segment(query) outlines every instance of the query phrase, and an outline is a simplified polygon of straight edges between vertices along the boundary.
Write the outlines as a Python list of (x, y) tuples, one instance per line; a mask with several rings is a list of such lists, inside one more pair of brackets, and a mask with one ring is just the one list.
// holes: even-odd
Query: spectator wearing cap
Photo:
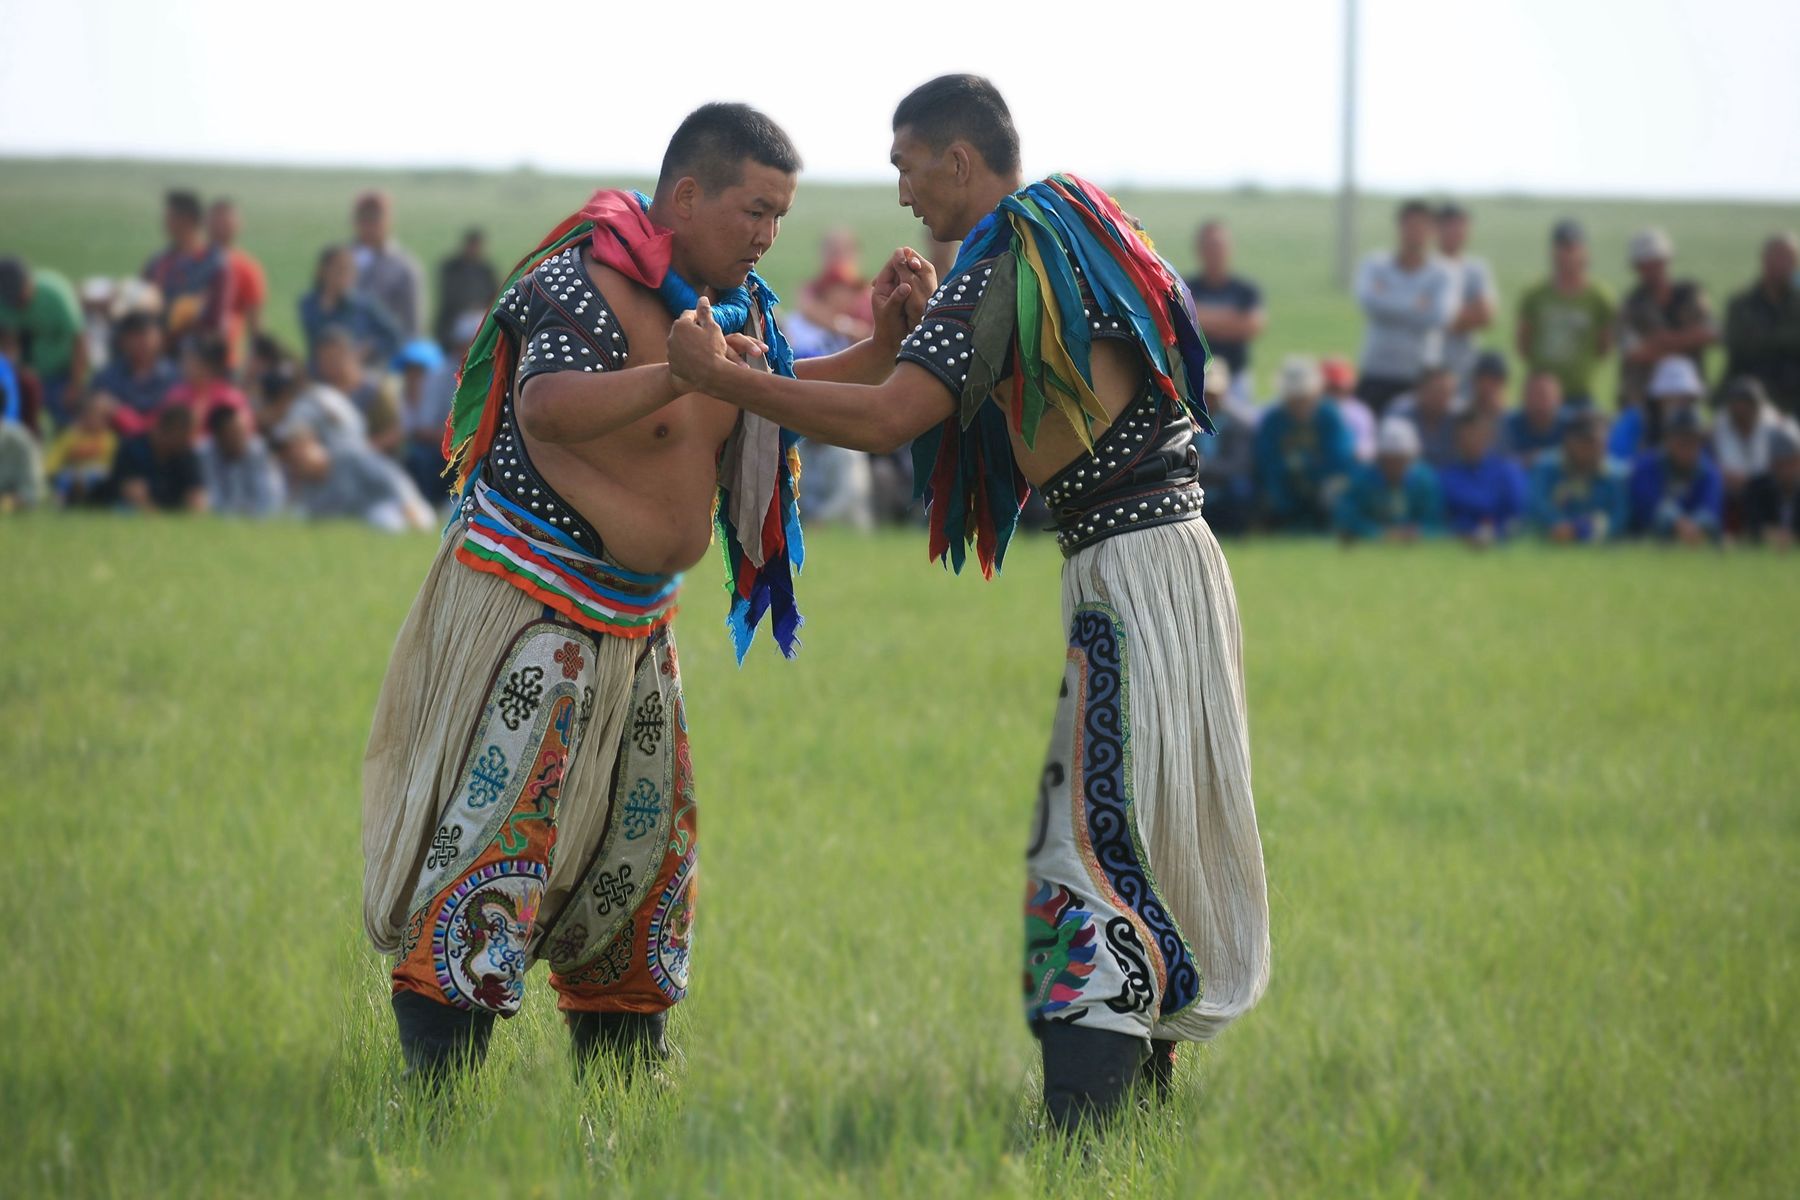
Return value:
[(1696, 281), (1673, 279), (1669, 268), (1675, 251), (1672, 240), (1661, 229), (1651, 228), (1636, 233), (1629, 245), (1629, 260), (1639, 280), (1623, 301), (1620, 317), (1620, 408), (1636, 407), (1646, 399), (1650, 379), (1659, 362), (1678, 355), (1689, 359), (1704, 378), (1704, 351), (1716, 338), (1709, 299)]
[(446, 462), (441, 450), (444, 427), (453, 401), (454, 377), (437, 342), (420, 337), (404, 346), (391, 365), (397, 378), (402, 442), (399, 458), (406, 471), (424, 497), (441, 499), (446, 496), (448, 484), (442, 477)]
[(1627, 489), (1623, 469), (1604, 454), (1604, 420), (1595, 412), (1574, 413), (1564, 424), (1560, 449), (1543, 454), (1531, 471), (1531, 512), (1534, 525), (1544, 537), (1555, 543), (1598, 543), (1622, 536), (1627, 526)]
[(1706, 431), (1700, 415), (1691, 407), (1682, 407), (1666, 418), (1663, 445), (1639, 456), (1633, 468), (1629, 488), (1632, 532), (1641, 536), (1688, 545), (1707, 544), (1721, 533), (1723, 509), (1723, 481), (1716, 467), (1705, 457)]
[(279, 467), (263, 439), (255, 433), (252, 421), (244, 409), (229, 405), (218, 405), (206, 415), (206, 437), (197, 451), (210, 509), (221, 514), (258, 518), (276, 515), (284, 504), (285, 486)]
[(1328, 357), (1321, 361), (1321, 376), (1324, 388), (1324, 402), (1336, 408), (1351, 438), (1353, 456), (1359, 462), (1370, 462), (1375, 457), (1376, 421), (1372, 411), (1355, 393), (1356, 375), (1354, 366), (1343, 357)]
[(1245, 405), (1253, 401), (1251, 350), (1253, 342), (1263, 333), (1267, 322), (1261, 289), (1254, 281), (1233, 271), (1234, 246), (1229, 229), (1222, 220), (1210, 219), (1198, 226), (1194, 247), (1200, 270), (1185, 281), (1195, 304), (1196, 318), (1212, 352), (1228, 366), (1234, 399)]
[(181, 371), (165, 355), (162, 327), (155, 315), (140, 311), (128, 313), (119, 322), (114, 333), (114, 355), (92, 380), (91, 394), (108, 400), (114, 426), (123, 436), (135, 436), (147, 430), (153, 413), (160, 408), (170, 391), (181, 379)]
[(226, 314), (231, 309), (230, 280), (224, 256), (206, 240), (203, 228), (203, 211), (199, 195), (187, 190), (172, 190), (165, 195), (164, 226), (168, 244), (147, 261), (140, 276), (159, 290), (162, 299), (164, 326), (172, 346), (192, 333), (223, 332)]
[(1632, 462), (1643, 452), (1660, 447), (1668, 420), (1677, 411), (1696, 410), (1704, 394), (1704, 383), (1692, 360), (1674, 355), (1659, 362), (1651, 377), (1643, 405), (1621, 411), (1614, 423), (1608, 444), (1608, 452), (1619, 461)]
[(1552, 372), (1536, 372), (1527, 379), (1519, 408), (1505, 415), (1499, 426), (1503, 452), (1527, 466), (1543, 453), (1564, 446), (1565, 414), (1560, 382)]
[(238, 244), (242, 226), (241, 214), (234, 200), (222, 197), (213, 201), (207, 212), (208, 238), (215, 253), (221, 258), (227, 281), (225, 306), (221, 323), (231, 365), (235, 370), (243, 360), (248, 339), (261, 332), (262, 316), (268, 293), (266, 274), (261, 263)]
[(1431, 208), (1420, 200), (1404, 202), (1397, 213), (1398, 243), (1395, 252), (1377, 252), (1364, 259), (1357, 276), (1355, 294), (1367, 322), (1359, 367), (1358, 393), (1376, 415), (1384, 415), (1393, 399), (1413, 388), (1426, 369), (1443, 364), (1443, 338), (1459, 307), (1459, 292), (1451, 271), (1431, 253), (1434, 219)]
[(1469, 391), (1477, 358), (1476, 337), (1493, 324), (1500, 296), (1487, 260), (1467, 252), (1471, 221), (1470, 213), (1462, 205), (1451, 202), (1440, 206), (1435, 214), (1438, 256), (1454, 277), (1455, 310), (1444, 336), (1442, 361), (1456, 376), (1460, 390)]
[(1744, 502), (1745, 525), (1751, 537), (1762, 544), (1790, 549), (1800, 537), (1800, 433), (1791, 425), (1783, 425), (1770, 441), (1768, 469), (1751, 480), (1745, 491)]
[(456, 323), (466, 312), (487, 312), (500, 291), (500, 276), (486, 252), (484, 231), (476, 226), (465, 231), (457, 252), (443, 259), (439, 266), (435, 316), (433, 323), (433, 335), (443, 351), (450, 352), (456, 343)]
[(184, 404), (167, 404), (158, 411), (147, 433), (127, 440), (120, 447), (111, 483), (112, 493), (123, 506), (142, 512), (184, 513), (206, 511), (208, 497), (195, 444), (197, 423), (194, 408)]
[[(356, 292), (389, 316), (401, 342), (421, 333), (424, 309), (423, 273), (416, 259), (400, 245), (392, 233), (392, 200), (384, 191), (370, 190), (358, 195), (352, 209)], [(377, 357), (384, 362), (393, 352), (391, 347)]]
[(1507, 539), (1529, 511), (1529, 481), (1520, 465), (1495, 449), (1495, 422), (1482, 414), (1466, 410), (1455, 417), (1455, 459), (1437, 470), (1448, 530), (1468, 544), (1482, 546)]
[(249, 403), (243, 393), (231, 383), (227, 348), (223, 336), (217, 333), (209, 333), (189, 340), (182, 354), (182, 379), (168, 393), (163, 406), (185, 406), (192, 410), (194, 417), (192, 428), (197, 440), (205, 436), (207, 416), (217, 407), (239, 408), (249, 417)]
[(1800, 239), (1790, 232), (1769, 237), (1763, 245), (1760, 277), (1730, 300), (1724, 331), (1728, 377), (1748, 376), (1760, 382), (1773, 404), (1788, 417), (1800, 416), (1800, 288), (1795, 275), (1800, 269)]
[(1442, 499), (1436, 473), (1419, 459), (1420, 445), (1416, 429), (1407, 419), (1390, 415), (1382, 421), (1377, 433), (1375, 461), (1356, 466), (1333, 506), (1333, 527), (1344, 543), (1377, 540), (1411, 542), (1443, 532)]
[(1720, 392), (1719, 417), (1713, 428), (1712, 455), (1721, 473), (1726, 495), (1725, 519), (1728, 533), (1743, 528), (1743, 495), (1749, 482), (1769, 469), (1772, 445), (1793, 426), (1774, 409), (1760, 383), (1748, 376), (1728, 380)]
[(1577, 221), (1558, 221), (1552, 232), (1552, 276), (1521, 296), (1516, 327), (1516, 349), (1531, 372), (1550, 371), (1559, 376), (1566, 404), (1583, 408), (1593, 404), (1595, 371), (1611, 350), (1615, 305), (1610, 291), (1589, 277), (1589, 257), (1585, 231)]
[(429, 529), (433, 522), (432, 512), (400, 465), (368, 446), (341, 442), (332, 446), (322, 441), (305, 425), (296, 423), (282, 430), (278, 451), (290, 498), (301, 513), (313, 519), (347, 519), (361, 521), (387, 532)]
[(1221, 358), (1213, 357), (1207, 363), (1204, 383), (1205, 401), (1215, 429), (1214, 436), (1195, 440), (1201, 455), (1198, 478), (1204, 493), (1207, 524), (1220, 536), (1239, 536), (1249, 529), (1255, 508), (1255, 468), (1257, 412), (1234, 398), (1229, 366)]
[(71, 506), (108, 502), (107, 489), (119, 448), (119, 439), (111, 423), (112, 402), (105, 394), (94, 393), (84, 399), (73, 422), (55, 435), (47, 445), (44, 458), (45, 471), (52, 487), (63, 504)]
[(59, 427), (72, 419), (74, 402), (86, 385), (87, 361), (82, 310), (70, 282), (57, 272), (29, 266), (22, 258), (0, 258), (0, 327), (15, 330), (19, 334), (23, 364), (37, 374), (43, 405), (50, 419)]
[(397, 353), (403, 341), (399, 328), (383, 309), (355, 290), (356, 271), (354, 254), (349, 246), (333, 245), (322, 250), (316, 264), (313, 287), (299, 302), (299, 315), (307, 350), (308, 368), (316, 372), (318, 346), (329, 330), (346, 330), (357, 344), (364, 361), (386, 363)]
[(1497, 421), (1503, 419), (1508, 409), (1508, 386), (1510, 379), (1510, 369), (1504, 356), (1497, 352), (1489, 350), (1478, 355), (1471, 371), (1469, 408), (1485, 413)]
[(1328, 527), (1331, 499), (1354, 463), (1349, 433), (1335, 407), (1322, 403), (1322, 381), (1317, 363), (1308, 357), (1290, 356), (1283, 364), (1280, 375), (1280, 402), (1263, 415), (1256, 434), (1255, 461), (1256, 486), (1264, 516), (1273, 528), (1291, 532), (1321, 531)]
[(1454, 461), (1456, 441), (1455, 421), (1458, 411), (1455, 376), (1446, 368), (1436, 365), (1426, 371), (1413, 391), (1396, 398), (1389, 414), (1409, 420), (1420, 435), (1422, 458), (1435, 469)]

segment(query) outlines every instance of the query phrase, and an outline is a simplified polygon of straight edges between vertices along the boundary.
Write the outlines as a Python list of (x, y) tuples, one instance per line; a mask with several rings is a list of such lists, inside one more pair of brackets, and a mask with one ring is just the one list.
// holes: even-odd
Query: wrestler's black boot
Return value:
[(1149, 1045), (1145, 1038), (1057, 1022), (1040, 1022), (1036, 1028), (1043, 1058), (1045, 1110), (1051, 1124), (1059, 1133), (1072, 1134), (1085, 1124), (1099, 1123), (1118, 1110), (1127, 1099), (1138, 1079)]
[(405, 1078), (408, 1082), (429, 1087), (437, 1086), (459, 1065), (478, 1066), (485, 1058), (496, 1014), (483, 1009), (466, 1010), (438, 1002), (415, 992), (402, 991), (392, 994), (392, 1005), (397, 1021), (401, 1048), (406, 1064)]
[(1168, 1101), (1172, 1091), (1179, 1043), (1174, 1041), (1152, 1040), (1150, 1044), (1150, 1053), (1141, 1070), (1141, 1077), (1147, 1095), (1159, 1103)]
[(617, 1056), (628, 1078), (638, 1065), (668, 1059), (672, 1053), (666, 1038), (667, 1010), (653, 1013), (609, 1012), (576, 1012), (567, 1014), (572, 1054), (578, 1073), (584, 1074), (602, 1055)]

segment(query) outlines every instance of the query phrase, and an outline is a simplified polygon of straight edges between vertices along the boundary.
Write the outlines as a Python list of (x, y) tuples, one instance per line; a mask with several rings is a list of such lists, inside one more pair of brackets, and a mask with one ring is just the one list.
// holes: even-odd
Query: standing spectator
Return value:
[(259, 261), (236, 244), (241, 231), (241, 217), (234, 200), (219, 197), (208, 209), (208, 235), (215, 253), (221, 258), (227, 282), (222, 328), (232, 369), (242, 363), (246, 340), (261, 332), (262, 314), (268, 291), (265, 272)]
[(1785, 549), (1791, 548), (1800, 537), (1800, 433), (1785, 425), (1771, 441), (1768, 470), (1752, 479), (1745, 491), (1745, 510), (1746, 526), (1752, 538), (1763, 544)]
[(45, 454), (45, 471), (53, 489), (66, 506), (110, 502), (108, 485), (118, 451), (119, 439), (111, 424), (111, 400), (103, 394), (88, 395), (78, 410), (75, 420), (50, 441)]
[(1752, 479), (1769, 471), (1772, 445), (1787, 433), (1786, 422), (1769, 402), (1761, 384), (1752, 377), (1745, 376), (1728, 381), (1720, 394), (1720, 416), (1714, 427), (1712, 451), (1715, 463), (1719, 467), (1725, 491), (1725, 519), (1727, 531), (1734, 532), (1743, 526), (1743, 501), (1746, 488)]
[(222, 406), (240, 409), (248, 416), (249, 404), (243, 393), (231, 383), (227, 348), (222, 334), (210, 333), (189, 340), (182, 354), (182, 381), (171, 388), (165, 401), (165, 406), (186, 406), (194, 413), (193, 429), (197, 440), (205, 436), (205, 424), (214, 409)]
[(1697, 410), (1704, 390), (1704, 383), (1692, 360), (1684, 357), (1669, 357), (1658, 363), (1647, 387), (1644, 403), (1637, 407), (1622, 411), (1614, 423), (1608, 444), (1609, 454), (1623, 462), (1633, 462), (1641, 453), (1661, 446), (1668, 418), (1677, 411)]
[(406, 474), (395, 462), (367, 446), (343, 442), (331, 447), (320, 441), (305, 425), (297, 424), (278, 430), (279, 454), (288, 483), (288, 493), (301, 512), (314, 519), (348, 518), (363, 521), (387, 532), (427, 529), (433, 524), (433, 515)]
[(210, 411), (206, 419), (207, 438), (197, 452), (211, 511), (229, 515), (264, 517), (276, 514), (282, 507), (285, 491), (282, 475), (263, 439), (255, 434), (246, 410), (234, 406), (221, 404)]
[(1528, 514), (1529, 486), (1525, 472), (1516, 462), (1495, 450), (1495, 423), (1480, 413), (1465, 411), (1456, 417), (1456, 459), (1438, 470), (1447, 523), (1452, 533), (1474, 547), (1482, 547), (1508, 538), (1519, 521)]
[(160, 409), (148, 433), (128, 440), (120, 447), (111, 487), (120, 502), (141, 512), (198, 512), (206, 510), (207, 494), (196, 449), (196, 422), (194, 409), (184, 404), (169, 404)]
[(397, 352), (402, 341), (399, 329), (385, 311), (355, 290), (356, 271), (354, 254), (349, 246), (334, 245), (324, 248), (317, 262), (312, 290), (302, 297), (299, 306), (300, 320), (306, 343), (309, 369), (317, 371), (317, 347), (328, 330), (345, 329), (358, 343), (363, 361), (386, 363)]
[(1420, 444), (1418, 433), (1410, 421), (1393, 415), (1382, 421), (1377, 434), (1377, 454), (1373, 463), (1357, 466), (1334, 506), (1334, 526), (1342, 541), (1377, 540), (1411, 542), (1442, 532), (1442, 499), (1436, 473), (1419, 460)]
[(1561, 449), (1543, 454), (1532, 471), (1531, 510), (1534, 523), (1542, 535), (1557, 543), (1597, 543), (1621, 536), (1625, 530), (1627, 509), (1626, 483), (1621, 468), (1603, 453), (1603, 419), (1595, 412), (1579, 412), (1570, 417), (1564, 426)]
[(1725, 331), (1728, 377), (1749, 376), (1759, 381), (1776, 407), (1790, 417), (1800, 416), (1800, 286), (1795, 273), (1800, 270), (1800, 241), (1792, 232), (1771, 236), (1763, 245), (1760, 277), (1729, 302)]
[(109, 401), (108, 407), (116, 429), (124, 436), (137, 436), (147, 432), (154, 412), (161, 407), (168, 394), (181, 378), (180, 370), (165, 357), (162, 329), (156, 317), (148, 312), (130, 312), (119, 322), (115, 334), (115, 352), (107, 366), (97, 373), (92, 384), (92, 393)]
[(1214, 219), (1200, 225), (1195, 236), (1195, 253), (1201, 269), (1185, 281), (1194, 301), (1197, 321), (1214, 355), (1226, 363), (1233, 388), (1233, 397), (1240, 403), (1251, 403), (1253, 396), (1250, 356), (1251, 344), (1267, 326), (1261, 290), (1254, 281), (1232, 272), (1233, 242), (1224, 222)]
[(1427, 370), (1420, 379), (1416, 389), (1395, 399), (1389, 414), (1409, 420), (1420, 435), (1423, 460), (1434, 468), (1442, 468), (1456, 458), (1456, 383), (1454, 375), (1445, 368), (1438, 366)]
[(1476, 336), (1492, 325), (1498, 305), (1498, 291), (1489, 265), (1483, 258), (1467, 253), (1470, 217), (1466, 209), (1451, 201), (1439, 207), (1436, 216), (1437, 245), (1440, 259), (1454, 276), (1454, 311), (1444, 337), (1442, 361), (1454, 373), (1461, 391), (1468, 392), (1472, 383), (1472, 373), (1477, 359)]
[(1195, 439), (1200, 452), (1199, 481), (1204, 491), (1207, 523), (1220, 536), (1238, 536), (1248, 531), (1255, 508), (1254, 464), (1257, 416), (1248, 406), (1233, 399), (1230, 367), (1216, 356), (1207, 362), (1204, 383), (1205, 402), (1214, 426), (1214, 437)]
[(1353, 455), (1359, 463), (1372, 461), (1376, 453), (1376, 420), (1371, 410), (1355, 393), (1356, 375), (1354, 366), (1343, 357), (1328, 357), (1320, 363), (1326, 402), (1336, 408), (1351, 436)]
[(1560, 382), (1551, 372), (1536, 372), (1528, 378), (1520, 407), (1506, 415), (1501, 425), (1501, 442), (1504, 453), (1527, 465), (1542, 453), (1564, 446), (1565, 415)]
[[(370, 190), (357, 197), (353, 210), (354, 248), (357, 292), (388, 315), (402, 342), (420, 334), (424, 307), (423, 273), (418, 263), (392, 236), (392, 200), (384, 191)], [(378, 358), (385, 363), (392, 349)]]
[(1558, 222), (1552, 232), (1552, 277), (1527, 292), (1521, 299), (1516, 330), (1516, 348), (1531, 372), (1550, 371), (1558, 376), (1566, 404), (1584, 408), (1593, 405), (1594, 372), (1610, 351), (1615, 304), (1608, 290), (1588, 277), (1589, 257), (1584, 228), (1572, 219)]
[(68, 280), (54, 271), (33, 268), (17, 257), (0, 259), (0, 326), (17, 331), (21, 340), (23, 364), (36, 373), (43, 405), (51, 421), (59, 428), (72, 418), (74, 402), (85, 386), (87, 364), (82, 309)]
[(222, 331), (225, 314), (231, 309), (230, 280), (223, 255), (206, 241), (202, 226), (202, 201), (193, 191), (173, 190), (165, 196), (164, 227), (169, 243), (145, 263), (141, 278), (157, 287), (163, 300), (164, 328), (172, 347), (191, 333)]
[(1471, 371), (1469, 407), (1497, 421), (1503, 420), (1508, 409), (1508, 385), (1510, 378), (1510, 370), (1504, 355), (1490, 350), (1478, 354)]
[(1639, 281), (1625, 297), (1620, 316), (1620, 409), (1635, 407), (1645, 400), (1652, 373), (1660, 362), (1675, 355), (1691, 359), (1699, 375), (1704, 378), (1704, 351), (1716, 338), (1709, 302), (1701, 286), (1692, 280), (1673, 280), (1669, 269), (1675, 247), (1664, 231), (1653, 228), (1640, 231), (1630, 241), (1629, 258)]
[(316, 376), (319, 381), (347, 398), (362, 416), (369, 444), (392, 457), (400, 454), (404, 437), (399, 396), (386, 375), (367, 371), (349, 332), (341, 327), (326, 330), (318, 342)]
[(1354, 461), (1349, 433), (1335, 408), (1322, 403), (1322, 381), (1317, 364), (1309, 358), (1293, 356), (1284, 361), (1280, 376), (1280, 402), (1263, 416), (1256, 435), (1255, 456), (1256, 485), (1265, 516), (1275, 529), (1294, 532), (1317, 531), (1327, 528), (1331, 501)]
[(1668, 416), (1663, 447), (1641, 455), (1634, 466), (1630, 484), (1631, 524), (1633, 533), (1688, 545), (1707, 544), (1722, 531), (1723, 483), (1717, 468), (1705, 457), (1705, 427), (1693, 408), (1683, 408)]
[(1443, 337), (1458, 308), (1457, 284), (1450, 271), (1431, 254), (1434, 215), (1426, 203), (1414, 199), (1402, 205), (1397, 215), (1398, 247), (1394, 253), (1377, 252), (1365, 258), (1359, 270), (1355, 292), (1367, 322), (1359, 370), (1358, 394), (1379, 417), (1396, 397), (1414, 387), (1426, 369), (1443, 365)]
[(498, 294), (500, 277), (486, 253), (484, 232), (480, 228), (472, 227), (465, 231), (460, 247), (456, 253), (444, 259), (439, 266), (436, 313), (433, 328), (437, 343), (447, 352), (454, 346), (456, 322), (466, 313), (477, 312), (485, 314)]
[[(402, 441), (399, 460), (423, 496), (442, 501), (449, 487), (442, 475), (447, 463), (441, 449), (445, 423), (450, 411), (454, 390), (454, 376), (436, 342), (422, 337), (408, 343), (392, 363), (399, 380), (398, 395)], [(453, 338), (463, 330), (460, 323), (451, 327)]]

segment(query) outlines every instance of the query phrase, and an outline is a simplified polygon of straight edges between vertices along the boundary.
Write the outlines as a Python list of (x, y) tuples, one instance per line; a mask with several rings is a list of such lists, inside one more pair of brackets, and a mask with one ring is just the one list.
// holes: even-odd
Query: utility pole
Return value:
[(1344, 50), (1341, 147), (1341, 175), (1338, 199), (1337, 229), (1336, 282), (1344, 290), (1350, 289), (1356, 252), (1355, 239), (1356, 212), (1355, 163), (1357, 32), (1357, 0), (1345, 0), (1344, 17)]

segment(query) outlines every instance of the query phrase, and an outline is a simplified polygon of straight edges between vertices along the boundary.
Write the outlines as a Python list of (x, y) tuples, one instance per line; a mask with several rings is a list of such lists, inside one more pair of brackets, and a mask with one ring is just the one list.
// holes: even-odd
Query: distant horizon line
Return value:
[[(371, 172), (420, 175), (448, 174), (497, 176), (532, 175), (549, 178), (589, 178), (608, 174), (629, 180), (654, 179), (654, 169), (602, 166), (588, 170), (523, 162), (508, 166), (461, 163), (393, 163), (188, 155), (141, 154), (122, 152), (16, 150), (0, 146), (0, 162), (55, 164), (162, 166), (173, 168), (216, 168), (337, 173)], [(1507, 200), (1666, 204), (1730, 204), (1747, 206), (1800, 208), (1800, 196), (1774, 194), (1581, 190), (1558, 191), (1488, 184), (1463, 189), (1437, 185), (1411, 186), (1359, 183), (1357, 193), (1366, 197), (1449, 196)], [(1173, 179), (1115, 179), (1106, 185), (1117, 190), (1184, 192), (1213, 195), (1296, 194), (1331, 198), (1339, 193), (1335, 186), (1316, 183), (1280, 183), (1249, 179), (1211, 185)], [(883, 176), (807, 175), (806, 182), (821, 186), (862, 187), (882, 186)]]

